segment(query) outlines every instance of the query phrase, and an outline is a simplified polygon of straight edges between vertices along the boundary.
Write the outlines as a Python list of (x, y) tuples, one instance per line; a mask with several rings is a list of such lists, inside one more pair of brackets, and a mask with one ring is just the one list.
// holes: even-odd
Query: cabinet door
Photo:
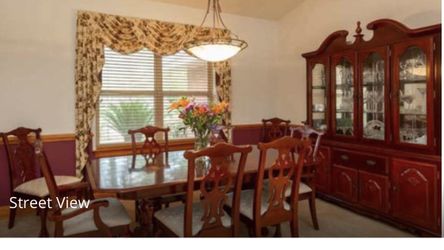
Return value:
[(393, 189), (392, 199), (393, 207), (393, 215), (399, 218), (427, 228), (434, 228), (438, 225), (437, 208), (437, 170), (435, 165), (425, 163), (394, 159), (393, 162), (392, 181)]
[(321, 131), (326, 131), (328, 128), (328, 88), (328, 83), (327, 74), (328, 76), (327, 59), (319, 59), (313, 60), (308, 63), (309, 86), (308, 93), (308, 100), (309, 98), (308, 108), (309, 122), (312, 126), (314, 128)]
[(389, 184), (388, 177), (386, 176), (360, 171), (359, 174), (359, 203), (364, 206), (373, 209), (383, 212), (388, 212), (389, 204), (388, 197), (389, 199)]
[(433, 147), (434, 142), (433, 133), (433, 70), (433, 38), (424, 38), (410, 41), (394, 45), (393, 50), (394, 69), (393, 76), (393, 92), (394, 130), (394, 139), (396, 144), (413, 147)]
[(333, 134), (342, 137), (347, 137), (351, 138), (356, 136), (356, 129), (357, 105), (356, 101), (357, 97), (355, 83), (355, 53), (347, 53), (332, 57), (332, 90), (333, 96), (332, 112), (334, 116), (332, 120), (333, 124)]
[(359, 131), (361, 131), (362, 139), (382, 142), (386, 141), (387, 134), (386, 123), (387, 116), (386, 115), (387, 107), (386, 103), (389, 103), (389, 99), (387, 98), (389, 77), (388, 74), (389, 65), (388, 60), (388, 47), (381, 47), (369, 50), (361, 51), (359, 54), (359, 80), (360, 84), (359, 95), (359, 108), (360, 114)]
[(330, 173), (329, 169), (330, 163), (330, 153), (329, 148), (324, 147), (320, 147), (318, 155), (320, 159), (320, 163), (317, 165), (315, 175), (315, 182), (317, 190), (326, 193), (330, 192), (329, 191), (329, 179)]
[(339, 198), (343, 199), (350, 202), (357, 202), (357, 181), (358, 179), (357, 170), (341, 167), (333, 164), (332, 171), (332, 188), (333, 194)]

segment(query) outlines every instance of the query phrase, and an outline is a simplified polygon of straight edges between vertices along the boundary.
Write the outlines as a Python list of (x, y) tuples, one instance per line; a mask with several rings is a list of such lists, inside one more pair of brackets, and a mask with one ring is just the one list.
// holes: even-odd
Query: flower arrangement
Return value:
[(228, 109), (228, 103), (224, 101), (210, 105), (202, 103), (195, 102), (195, 99), (191, 99), (187, 97), (182, 97), (175, 102), (171, 103), (169, 110), (170, 112), (176, 110), (179, 112), (179, 118), (183, 120), (184, 125), (192, 130), (196, 137), (196, 149), (201, 149), (207, 146), (209, 141), (211, 130), (219, 126), (222, 121), (223, 116), (227, 113)]

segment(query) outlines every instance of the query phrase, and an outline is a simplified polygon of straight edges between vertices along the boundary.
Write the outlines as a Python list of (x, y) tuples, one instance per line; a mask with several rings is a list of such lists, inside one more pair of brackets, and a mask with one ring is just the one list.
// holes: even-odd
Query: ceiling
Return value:
[[(220, 0), (222, 12), (239, 15), (272, 20), (276, 20), (282, 17), (286, 14), (292, 10), (300, 3), (305, 0)], [(205, 10), (207, 6), (207, 0), (152, 0), (154, 1), (173, 4), (186, 6), (194, 8), (204, 9)]]

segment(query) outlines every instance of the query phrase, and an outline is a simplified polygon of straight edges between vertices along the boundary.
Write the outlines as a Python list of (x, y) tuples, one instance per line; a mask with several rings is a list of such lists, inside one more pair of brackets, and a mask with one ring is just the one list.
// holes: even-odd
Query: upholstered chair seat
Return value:
[[(131, 223), (131, 219), (123, 205), (115, 198), (108, 198), (104, 199), (97, 199), (93, 202), (101, 201), (105, 200), (109, 202), (108, 207), (100, 207), (99, 210), (100, 217), (104, 224), (110, 228), (118, 227), (127, 225)], [(64, 235), (67, 236), (72, 235), (76, 235), (89, 232), (97, 231), (98, 229), (94, 222), (93, 214), (93, 210), (91, 210), (86, 212), (72, 218), (64, 221), (63, 226)], [(73, 212), (78, 209), (71, 208), (67, 208), (62, 211), (62, 216)]]
[[(43, 198), (49, 195), (49, 191), (45, 181), (44, 177), (39, 177), (41, 178), (34, 179), (23, 183), (18, 186), (14, 189), (14, 192), (38, 197)], [(55, 176), (55, 181), (58, 186), (62, 185), (66, 185), (80, 182), (82, 180), (78, 178), (73, 176)]]
[[(180, 237), (184, 237), (184, 227), (185, 205), (178, 205), (180, 206), (171, 207), (163, 209), (155, 213), (154, 217), (165, 226), (175, 234)], [(202, 228), (204, 223), (202, 219), (204, 214), (204, 209), (203, 204), (199, 203), (194, 203), (192, 206), (192, 236), (197, 235)], [(223, 226), (229, 228), (231, 225), (231, 217), (226, 212), (221, 218)], [(229, 197), (228, 199), (233, 199)]]
[[(253, 220), (253, 214), (254, 194), (254, 190), (243, 190), (240, 195), (241, 200), (240, 201), (240, 214), (241, 214), (252, 220)], [(261, 215), (263, 215), (268, 209), (269, 203), (268, 198), (269, 200), (269, 195), (268, 191), (264, 189), (262, 193), (261, 204)], [(229, 194), (229, 196), (227, 200), (226, 205), (231, 208), (232, 206), (232, 194)], [(290, 205), (286, 202), (284, 202), (284, 207), (286, 210), (290, 210)]]
[[(254, 194), (254, 190), (242, 190), (240, 197), (241, 197), (240, 204), (240, 213), (253, 221), (253, 214)], [(264, 181), (264, 191), (262, 192), (261, 205), (261, 216), (267, 211), (268, 207), (269, 192), (268, 187), (268, 181)], [(309, 186), (301, 182), (299, 189), (299, 195), (312, 192), (312, 190)], [(291, 196), (291, 188), (292, 182), (290, 182), (286, 190), (285, 194), (286, 198)], [(232, 206), (232, 194), (229, 194), (226, 205), (231, 208)], [(285, 210), (290, 210), (290, 205), (285, 201), (284, 206)]]

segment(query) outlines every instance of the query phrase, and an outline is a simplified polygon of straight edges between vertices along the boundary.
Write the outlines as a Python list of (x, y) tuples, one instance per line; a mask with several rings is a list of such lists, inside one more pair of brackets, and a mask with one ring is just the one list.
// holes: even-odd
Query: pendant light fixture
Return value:
[(218, 28), (228, 30), (225, 25), (222, 19), (221, 14), (221, 9), (220, 5), (219, 0), (208, 0), (208, 4), (206, 13), (200, 27), (203, 27), (207, 18), (210, 13), (211, 9), (213, 13), (213, 22), (210, 39), (200, 40), (196, 40), (188, 42), (184, 44), (185, 50), (196, 57), (205, 61), (211, 62), (215, 62), (224, 61), (234, 56), (247, 47), (248, 45), (244, 40), (240, 40), (237, 35), (231, 33), (231, 37), (221, 37), (217, 33), (215, 29)]

